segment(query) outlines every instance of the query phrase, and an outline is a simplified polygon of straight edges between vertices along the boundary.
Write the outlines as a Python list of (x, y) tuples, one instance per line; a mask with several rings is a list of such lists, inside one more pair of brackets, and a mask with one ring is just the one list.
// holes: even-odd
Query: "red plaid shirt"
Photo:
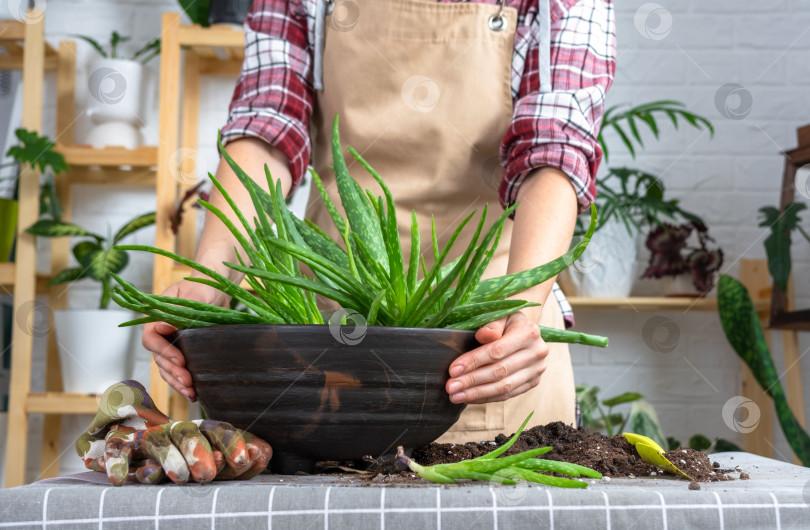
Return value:
[[(539, 91), (537, 25), (544, 22), (538, 19), (538, 0), (505, 0), (505, 5), (517, 8), (518, 16), (512, 63), (513, 118), (501, 145), (500, 158), (506, 170), (498, 192), (503, 207), (515, 202), (520, 184), (533, 169), (545, 166), (558, 168), (568, 175), (576, 191), (580, 212), (585, 211), (596, 196), (595, 177), (602, 155), (597, 138), (604, 108), (605, 95), (612, 82), (615, 68), (615, 24), (612, 0), (551, 0), (551, 90)], [(314, 92), (312, 78), (315, 9), (317, 0), (255, 0), (245, 23), (245, 61), (231, 102), (228, 122), (222, 131), (224, 142), (245, 136), (259, 137), (280, 149), (289, 159), (294, 188), (302, 180), (310, 160), (309, 120), (313, 110)], [(570, 318), (570, 307), (565, 302), (562, 310)], [(496, 0), (470, 0), (491, 3)]]

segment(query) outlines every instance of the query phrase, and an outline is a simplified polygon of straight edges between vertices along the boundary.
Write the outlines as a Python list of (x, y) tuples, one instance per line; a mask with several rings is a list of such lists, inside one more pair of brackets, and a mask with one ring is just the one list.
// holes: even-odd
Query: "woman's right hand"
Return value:
[[(191, 375), (185, 367), (185, 360), (181, 351), (165, 338), (178, 331), (175, 327), (165, 322), (154, 322), (144, 325), (142, 345), (152, 353), (161, 376), (171, 387), (191, 401), (196, 401), (196, 395), (192, 383)], [(161, 295), (180, 298), (222, 306), (228, 304), (228, 296), (212, 287), (186, 280), (182, 280), (168, 287)]]

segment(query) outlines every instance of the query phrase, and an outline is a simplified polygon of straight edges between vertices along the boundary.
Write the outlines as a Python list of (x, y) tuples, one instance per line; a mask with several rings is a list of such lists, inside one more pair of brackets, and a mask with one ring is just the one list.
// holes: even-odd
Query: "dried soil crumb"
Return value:
[[(560, 421), (546, 425), (537, 426), (523, 432), (516, 442), (504, 455), (510, 455), (539, 447), (552, 446), (553, 450), (539, 457), (544, 459), (569, 462), (589, 467), (609, 477), (647, 477), (666, 474), (656, 467), (644, 462), (638, 455), (634, 447), (621, 435), (610, 437), (597, 433), (588, 433), (584, 429), (570, 427)], [(413, 457), (421, 466), (455, 462), (480, 456), (493, 450), (492, 442), (471, 443), (457, 444), (453, 447), (449, 444), (431, 444), (414, 452)], [(700, 482), (731, 480), (720, 472), (716, 472), (706, 454), (692, 449), (679, 449), (666, 455), (687, 474)], [(503, 445), (510, 438), (502, 434), (497, 436), (494, 443), (498, 446)]]
[(740, 477), (738, 477), (742, 480), (746, 480), (750, 479), (750, 478), (749, 474), (745, 472), (741, 472)]
[(689, 486), (688, 487), (689, 490), (700, 490), (701, 488), (700, 484), (697, 482), (690, 482)]

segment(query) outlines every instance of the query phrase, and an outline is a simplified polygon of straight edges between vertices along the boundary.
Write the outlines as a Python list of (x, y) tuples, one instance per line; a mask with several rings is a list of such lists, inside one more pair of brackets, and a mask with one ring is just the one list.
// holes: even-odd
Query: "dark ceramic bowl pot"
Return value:
[(310, 470), (315, 461), (360, 459), (365, 455), (377, 457), (394, 452), (399, 444), (407, 448), (418, 448), (438, 438), (456, 422), (465, 406), (450, 403), (445, 388), (450, 363), (461, 354), (479, 346), (472, 331), (381, 327), (369, 327), (363, 331), (350, 326), (306, 325), (243, 325), (239, 326), (216, 326), (178, 331), (175, 343), (184, 354), (199, 401), (209, 418), (225, 421), (256, 434), (270, 443), (274, 450), (272, 470), (280, 473)]

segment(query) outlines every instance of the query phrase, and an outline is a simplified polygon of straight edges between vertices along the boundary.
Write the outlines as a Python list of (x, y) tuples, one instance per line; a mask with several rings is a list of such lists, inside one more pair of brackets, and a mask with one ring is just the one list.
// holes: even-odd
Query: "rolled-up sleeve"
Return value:
[[(510, 126), (501, 146), (501, 160), (506, 169), (499, 190), (500, 203), (505, 207), (515, 203), (519, 187), (532, 170), (547, 166), (558, 168), (568, 176), (576, 192), (580, 214), (587, 209), (596, 197), (595, 176), (603, 155), (597, 139), (604, 110), (605, 96), (613, 80), (615, 65), (615, 23), (612, 3), (608, 0), (551, 1), (551, 70), (552, 86), (540, 91), (538, 68), (538, 49), (536, 39), (529, 49)], [(537, 35), (536, 24), (545, 22), (533, 17), (529, 22), (532, 34)]]
[(293, 181), (293, 188), (299, 184), (307, 168), (310, 156), (309, 122), (312, 111), (314, 95), (311, 82), (311, 67), (312, 63), (306, 12), (300, 0), (258, 0), (253, 3), (245, 22), (245, 58), (229, 109), (228, 121), (222, 130), (223, 141), (227, 142), (243, 137), (257, 137), (278, 148), (288, 158)]

